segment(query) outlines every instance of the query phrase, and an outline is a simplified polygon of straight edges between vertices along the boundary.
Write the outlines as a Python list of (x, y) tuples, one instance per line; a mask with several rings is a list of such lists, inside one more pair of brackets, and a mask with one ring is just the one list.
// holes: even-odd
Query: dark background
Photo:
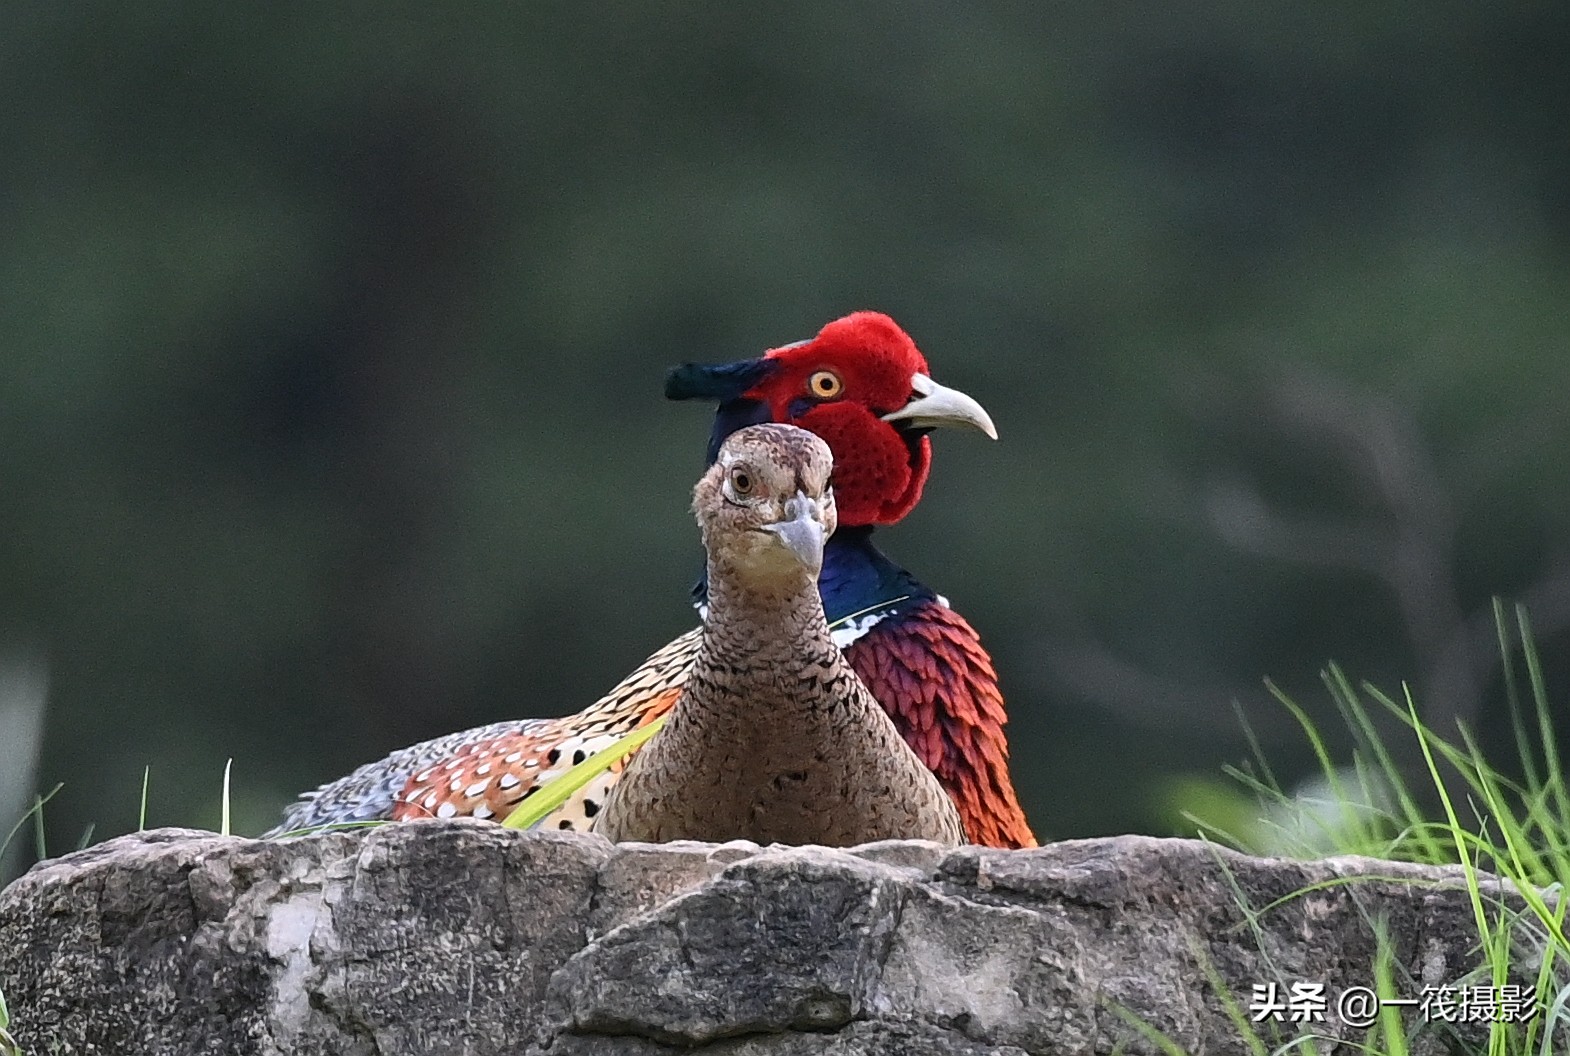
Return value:
[(887, 310), (915, 336), (939, 378), (985, 403), (1003, 438), (939, 434), (926, 502), (883, 543), (978, 626), (996, 658), (1011, 708), (1015, 776), (1043, 836), (1181, 830), (1180, 810), (1234, 795), (1219, 766), (1246, 755), (1240, 709), (1288, 784), (1313, 768), (1307, 743), (1261, 682), (1270, 675), (1342, 739), (1317, 673), (1329, 658), (1393, 690), (1406, 678), (1429, 722), (1462, 718), (1503, 745), (1489, 601), (1497, 593), (1531, 604), (1552, 686), (1570, 679), (1570, 521), (1565, 404), (1570, 365), (1570, 6), (1559, 4), (722, 4), (141, 4), (7, 0), (0, 65), (0, 811), (17, 819), (34, 791), (65, 785), (44, 811), (51, 852), (135, 827), (144, 767), (151, 767), (147, 823), (216, 826), (227, 758), (236, 831), (259, 831), (290, 795), (408, 742), (497, 718), (576, 711), (693, 619), (686, 597), (700, 554), (686, 506), (708, 428), (707, 409), (660, 399), (667, 364), (751, 357), (857, 307)]

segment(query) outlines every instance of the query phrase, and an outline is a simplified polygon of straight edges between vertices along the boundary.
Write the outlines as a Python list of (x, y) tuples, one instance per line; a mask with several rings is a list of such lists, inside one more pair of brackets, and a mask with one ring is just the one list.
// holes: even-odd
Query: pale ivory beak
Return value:
[(764, 526), (763, 530), (775, 535), (800, 563), (815, 576), (821, 571), (826, 535), (820, 503), (799, 492), (786, 502), (785, 512), (788, 519)]
[(916, 395), (902, 408), (882, 416), (883, 421), (907, 423), (918, 428), (965, 427), (975, 429), (995, 440), (999, 437), (990, 416), (976, 400), (961, 391), (940, 385), (926, 375), (914, 374), (911, 380), (911, 386)]

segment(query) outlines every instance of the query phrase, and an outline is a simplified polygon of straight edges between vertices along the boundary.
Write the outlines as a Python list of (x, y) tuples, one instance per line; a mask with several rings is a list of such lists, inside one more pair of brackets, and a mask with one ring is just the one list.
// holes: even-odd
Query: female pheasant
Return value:
[(716, 461), (695, 487), (693, 506), (706, 548), (707, 613), (694, 662), (665, 727), (628, 764), (592, 827), (612, 840), (660, 842), (683, 839), (848, 846), (882, 839), (924, 838), (955, 846), (965, 839), (958, 813), (947, 792), (907, 744), (832, 640), (816, 583), (824, 557), (824, 542), (836, 529), (834, 491), (828, 486), (833, 457), (822, 439), (793, 425), (767, 424), (743, 428), (723, 441)]
[[(1006, 714), (993, 665), (973, 628), (943, 598), (883, 555), (871, 541), (874, 528), (897, 523), (917, 505), (931, 467), (931, 430), (954, 425), (997, 436), (990, 418), (975, 400), (932, 380), (929, 366), (911, 339), (889, 316), (859, 311), (827, 324), (814, 339), (771, 350), (762, 357), (717, 366), (683, 365), (668, 374), (666, 397), (718, 402), (708, 453), (711, 464), (727, 436), (748, 425), (775, 421), (805, 428), (826, 441), (834, 455), (839, 528), (826, 544), (819, 589), (835, 641), (912, 748), (953, 797), (972, 843), (1009, 848), (1036, 845), (1007, 772)], [(699, 629), (668, 643), (589, 709), (564, 718), (515, 720), (464, 731), (406, 748), (302, 797), (272, 834), (347, 821), (461, 816), (504, 817), (522, 800), (574, 764), (671, 710), (699, 648)], [(553, 827), (586, 829), (621, 772), (619, 765), (583, 789), (546, 822)], [(695, 598), (702, 613), (707, 589), (700, 582)]]

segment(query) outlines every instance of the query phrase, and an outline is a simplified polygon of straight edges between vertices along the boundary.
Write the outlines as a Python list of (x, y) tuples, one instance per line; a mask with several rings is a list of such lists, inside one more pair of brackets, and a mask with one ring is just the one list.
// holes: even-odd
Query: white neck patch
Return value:
[(831, 631), (831, 637), (837, 647), (843, 650), (855, 641), (863, 636), (874, 626), (892, 614), (889, 609), (865, 614), (836, 625)]
[[(866, 613), (836, 624), (831, 630), (831, 638), (837, 647), (843, 650), (867, 633), (874, 626), (893, 614), (893, 605), (888, 608)], [(709, 612), (707, 602), (700, 602), (695, 605), (701, 621), (706, 623)], [(947, 600), (939, 599), (947, 608)]]

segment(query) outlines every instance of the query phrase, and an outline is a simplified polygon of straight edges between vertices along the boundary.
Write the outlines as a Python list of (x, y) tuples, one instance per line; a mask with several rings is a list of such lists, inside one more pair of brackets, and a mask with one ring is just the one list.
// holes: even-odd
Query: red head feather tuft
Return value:
[(928, 364), (909, 336), (886, 314), (862, 310), (828, 323), (813, 340), (772, 350), (764, 358), (774, 368), (744, 396), (765, 403), (773, 420), (807, 428), (827, 441), (835, 457), (835, 490), (841, 525), (888, 525), (903, 519), (919, 500), (930, 469), (931, 448), (924, 431), (901, 430), (881, 417), (900, 408), (912, 398), (912, 376), (929, 373)]

